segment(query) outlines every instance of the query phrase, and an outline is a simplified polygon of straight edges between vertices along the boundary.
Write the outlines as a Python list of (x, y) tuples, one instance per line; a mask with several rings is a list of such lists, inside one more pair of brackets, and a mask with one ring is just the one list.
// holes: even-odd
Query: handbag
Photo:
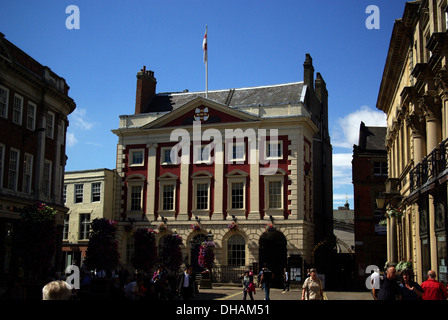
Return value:
[(251, 282), (248, 287), (248, 291), (251, 292), (255, 292), (255, 286), (253, 282)]

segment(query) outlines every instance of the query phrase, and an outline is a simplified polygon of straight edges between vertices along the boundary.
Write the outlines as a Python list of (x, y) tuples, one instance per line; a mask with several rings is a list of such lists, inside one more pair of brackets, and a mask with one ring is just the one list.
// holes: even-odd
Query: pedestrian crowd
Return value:
[(423, 281), (420, 285), (414, 281), (414, 275), (412, 270), (405, 270), (401, 271), (401, 275), (397, 278), (397, 272), (395, 266), (388, 266), (386, 269), (385, 275), (381, 277), (378, 269), (374, 271), (371, 277), (372, 291), (373, 299), (378, 300), (446, 300), (448, 297), (447, 287), (441, 282), (437, 281), (436, 272), (432, 270), (427, 271), (427, 280)]
[[(109, 291), (109, 297), (114, 300), (192, 300), (198, 292), (196, 276), (190, 265), (186, 265), (184, 269), (177, 275), (169, 275), (162, 265), (150, 276), (136, 273), (132, 275), (124, 268), (113, 271), (111, 276), (112, 282)], [(372, 295), (374, 300), (446, 300), (448, 296), (447, 286), (437, 280), (436, 272), (432, 270), (428, 271), (426, 280), (419, 284), (414, 281), (414, 275), (412, 270), (403, 270), (398, 277), (395, 266), (388, 266), (384, 275), (380, 275), (379, 269), (375, 270), (370, 277), (372, 286)], [(79, 292), (63, 280), (53, 280), (42, 288), (42, 300), (73, 300), (87, 298), (87, 296), (78, 293), (85, 293), (90, 291), (93, 279), (100, 279), (108, 276), (102, 272), (91, 273), (90, 271), (82, 269), (81, 287)], [(257, 275), (257, 283), (252, 269), (246, 270), (240, 277), (243, 287), (243, 300), (254, 299), (257, 287), (264, 291), (264, 300), (270, 300), (270, 293), (271, 285), (275, 276), (271, 269), (266, 264)], [(307, 276), (302, 285), (299, 296), (303, 300), (325, 300), (323, 281), (318, 277), (317, 269), (307, 269)], [(283, 293), (289, 290), (289, 273), (285, 267), (282, 275), (283, 281)]]

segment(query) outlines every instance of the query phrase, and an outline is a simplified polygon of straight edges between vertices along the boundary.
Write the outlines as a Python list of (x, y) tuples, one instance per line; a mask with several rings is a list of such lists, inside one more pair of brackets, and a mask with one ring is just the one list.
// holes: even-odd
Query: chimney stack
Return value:
[(136, 93), (135, 114), (145, 113), (145, 109), (149, 102), (156, 93), (156, 86), (157, 82), (154, 76), (154, 71), (146, 70), (146, 66), (143, 66), (143, 69), (137, 73), (137, 84)]
[(308, 87), (310, 89), (313, 91), (314, 89), (314, 69), (312, 61), (312, 58), (309, 53), (308, 54), (307, 52), (305, 61), (303, 65), (304, 70), (304, 74), (303, 78), (304, 82)]

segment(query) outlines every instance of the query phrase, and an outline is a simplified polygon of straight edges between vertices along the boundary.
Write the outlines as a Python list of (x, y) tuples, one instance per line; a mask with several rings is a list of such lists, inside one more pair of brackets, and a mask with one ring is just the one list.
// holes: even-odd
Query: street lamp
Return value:
[(379, 196), (378, 197), (377, 199), (376, 197), (376, 205), (378, 209), (383, 210), (385, 206), (386, 201), (386, 197), (380, 192)]

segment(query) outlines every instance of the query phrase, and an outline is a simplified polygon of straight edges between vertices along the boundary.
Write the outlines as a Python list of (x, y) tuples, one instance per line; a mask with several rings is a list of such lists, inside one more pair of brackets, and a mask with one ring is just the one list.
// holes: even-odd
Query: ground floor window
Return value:
[(227, 245), (228, 253), (228, 260), (227, 262), (229, 266), (244, 266), (246, 262), (245, 259), (245, 242), (244, 238), (240, 235), (233, 235), (228, 241), (228, 247)]

